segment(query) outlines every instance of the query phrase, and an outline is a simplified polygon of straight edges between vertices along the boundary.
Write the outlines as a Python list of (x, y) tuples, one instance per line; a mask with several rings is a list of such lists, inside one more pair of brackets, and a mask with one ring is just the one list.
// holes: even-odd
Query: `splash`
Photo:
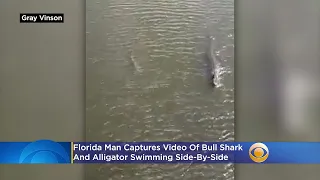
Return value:
[(215, 79), (214, 77), (213, 81), (217, 88), (221, 87), (223, 86), (222, 82), (223, 76), (225, 69), (224, 67), (219, 64), (218, 63), (214, 70), (215, 75)]

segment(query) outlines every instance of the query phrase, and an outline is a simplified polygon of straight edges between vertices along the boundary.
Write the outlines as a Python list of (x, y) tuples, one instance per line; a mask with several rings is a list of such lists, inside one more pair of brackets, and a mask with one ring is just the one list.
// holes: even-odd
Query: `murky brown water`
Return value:
[[(234, 137), (234, 83), (233, 79), (234, 37), (234, 4), (232, 0), (151, 0), (107, 0), (103, 1), (89, 0), (87, 4), (87, 107), (87, 141), (232, 141)], [(218, 180), (233, 179), (233, 169), (231, 165), (190, 165), (185, 164), (171, 165), (87, 165), (87, 180), (126, 179), (131, 180), (164, 179), (193, 179), (202, 180), (213, 179)], [(222, 86), (215, 90), (208, 86), (204, 73), (204, 54), (208, 42), (206, 38), (209, 34), (217, 39), (217, 45), (220, 56), (223, 61), (224, 69), (221, 82)]]

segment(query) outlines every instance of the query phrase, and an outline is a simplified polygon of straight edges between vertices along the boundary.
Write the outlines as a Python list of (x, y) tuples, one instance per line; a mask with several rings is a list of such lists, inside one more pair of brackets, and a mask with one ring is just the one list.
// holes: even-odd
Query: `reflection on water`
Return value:
[[(133, 1), (121, 0), (107, 0), (103, 1), (93, 0), (87, 2), (87, 125), (87, 141), (232, 141), (234, 137), (234, 98), (233, 75), (233, 0), (228, 0), (213, 1), (209, 0), (187, 0), (183, 1), (173, 0), (137, 0)], [(104, 165), (87, 165), (87, 179), (128, 179), (132, 180), (157, 179), (233, 179), (233, 170), (232, 165), (189, 165), (185, 164), (163, 165)], [(205, 51), (208, 44), (208, 35), (216, 38), (217, 44), (216, 50), (223, 62), (222, 86), (214, 90), (209, 86), (205, 77), (204, 63)]]

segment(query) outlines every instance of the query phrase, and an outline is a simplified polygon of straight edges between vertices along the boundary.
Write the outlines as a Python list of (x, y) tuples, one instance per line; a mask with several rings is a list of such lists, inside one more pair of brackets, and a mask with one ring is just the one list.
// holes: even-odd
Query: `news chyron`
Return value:
[(47, 13), (41, 14), (37, 13), (20, 13), (20, 23), (63, 23), (64, 21), (64, 14), (62, 13)]

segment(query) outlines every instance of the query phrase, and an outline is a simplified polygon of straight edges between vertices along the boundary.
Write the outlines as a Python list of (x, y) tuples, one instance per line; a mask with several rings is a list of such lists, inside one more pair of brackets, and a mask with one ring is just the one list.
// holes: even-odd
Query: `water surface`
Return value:
[[(233, 28), (234, 4), (232, 0), (220, 0), (216, 1), (208, 0), (137, 0), (133, 1), (123, 0), (88, 0), (87, 5), (87, 80), (87, 118), (86, 122), (87, 132), (86, 137), (88, 141), (234, 141), (234, 103), (233, 58), (234, 40)], [(216, 179), (233, 179), (233, 169), (231, 165), (218, 164), (214, 165), (191, 165), (186, 164), (170, 165), (103, 165), (87, 165), (87, 179), (93, 180), (120, 179), (137, 180), (170, 179), (195, 179), (199, 180)], [(221, 81), (222, 86), (214, 90), (209, 86), (205, 76), (204, 63), (204, 58), (208, 43), (208, 35), (216, 38), (217, 46), (216, 50), (223, 62), (224, 68)]]

